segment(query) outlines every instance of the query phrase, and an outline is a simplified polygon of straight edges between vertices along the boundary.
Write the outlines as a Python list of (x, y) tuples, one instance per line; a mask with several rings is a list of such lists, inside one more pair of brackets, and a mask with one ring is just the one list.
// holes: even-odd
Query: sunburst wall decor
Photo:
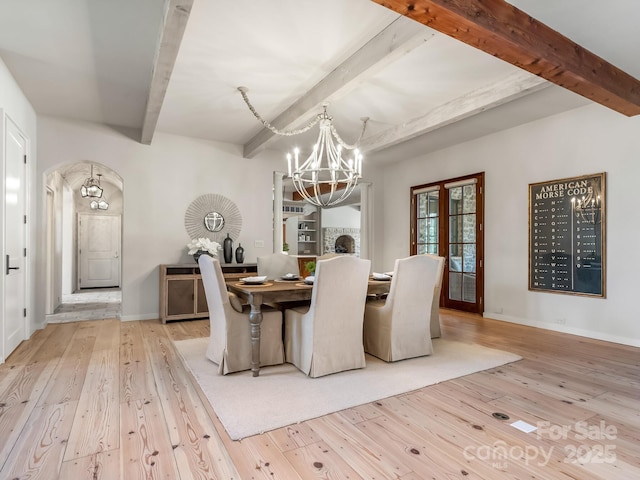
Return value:
[(233, 201), (222, 195), (216, 194), (206, 194), (198, 197), (191, 203), (187, 209), (185, 216), (185, 227), (191, 239), (204, 237), (216, 241), (221, 244), (228, 233), (232, 239), (237, 240), (241, 231), (242, 223), (242, 218), (239, 209)]

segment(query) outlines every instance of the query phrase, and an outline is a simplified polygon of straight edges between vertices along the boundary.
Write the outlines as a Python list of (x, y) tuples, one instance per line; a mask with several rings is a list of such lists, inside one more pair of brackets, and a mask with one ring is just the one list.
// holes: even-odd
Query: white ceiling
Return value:
[[(525, 81), (530, 75), (509, 64), (409, 20), (368, 0), (238, 0), (230, 1), (194, 0), (160, 111), (155, 131), (245, 145), (263, 129), (245, 105), (236, 87), (246, 86), (255, 109), (267, 120), (272, 120), (327, 76), (333, 74), (329, 98), (318, 98), (314, 105), (329, 100), (328, 110), (345, 141), (355, 141), (361, 127), (360, 117), (369, 117), (365, 140), (394, 128), (402, 130), (410, 120), (441, 110), (480, 89), (491, 91), (504, 87), (506, 80)], [(163, 29), (164, 12), (173, 0), (106, 0), (3, 0), (0, 4), (0, 55), (38, 114), (102, 123), (119, 128), (142, 129), (156, 59)], [(635, 77), (640, 79), (640, 30), (636, 25), (640, 12), (638, 0), (611, 0), (605, 4), (591, 0), (513, 0), (509, 2)], [(432, 131), (401, 145), (369, 152), (369, 160), (402, 159), (589, 103), (589, 101), (557, 86), (537, 87), (529, 96), (513, 95), (508, 103), (495, 102), (496, 107), (453, 123), (436, 123)], [(390, 56), (351, 79), (349, 57), (368, 43), (376, 34), (397, 20), (406, 22), (402, 32), (415, 29), (417, 33)], [(309, 138), (280, 137), (267, 147), (285, 150), (312, 142)], [(301, 123), (320, 111), (317, 106), (294, 123)]]

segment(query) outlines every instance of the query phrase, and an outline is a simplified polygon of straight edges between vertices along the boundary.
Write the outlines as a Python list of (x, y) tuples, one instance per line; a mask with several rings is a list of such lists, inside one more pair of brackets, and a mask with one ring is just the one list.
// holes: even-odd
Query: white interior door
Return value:
[(120, 267), (121, 221), (120, 215), (79, 214), (78, 236), (79, 256), (79, 288), (120, 287)]
[(5, 359), (26, 337), (26, 292), (25, 288), (26, 270), (25, 254), (26, 250), (25, 220), (26, 216), (26, 164), (27, 142), (25, 138), (11, 121), (7, 119), (5, 123), (5, 137), (6, 141), (5, 152), (6, 165), (5, 170), (5, 247), (4, 272), (5, 276), (3, 345)]

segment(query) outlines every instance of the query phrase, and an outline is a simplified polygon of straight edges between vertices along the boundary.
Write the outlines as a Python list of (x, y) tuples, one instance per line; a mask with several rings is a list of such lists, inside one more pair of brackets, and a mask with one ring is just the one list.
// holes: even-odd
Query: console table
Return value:
[[(159, 281), (160, 285), (159, 304), (159, 316), (163, 324), (169, 321), (202, 318), (208, 318), (208, 308), (199, 268), (194, 262), (187, 264), (160, 264), (159, 269)], [(241, 264), (220, 264), (226, 280), (234, 280), (249, 275), (255, 275), (257, 271), (257, 263), (245, 263)]]

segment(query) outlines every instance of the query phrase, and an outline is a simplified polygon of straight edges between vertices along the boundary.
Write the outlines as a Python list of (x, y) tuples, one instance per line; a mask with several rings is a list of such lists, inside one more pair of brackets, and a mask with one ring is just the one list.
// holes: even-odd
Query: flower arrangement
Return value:
[(216, 257), (221, 246), (218, 242), (202, 237), (204, 238), (193, 239), (187, 246), (189, 255), (200, 254), (207, 254)]

